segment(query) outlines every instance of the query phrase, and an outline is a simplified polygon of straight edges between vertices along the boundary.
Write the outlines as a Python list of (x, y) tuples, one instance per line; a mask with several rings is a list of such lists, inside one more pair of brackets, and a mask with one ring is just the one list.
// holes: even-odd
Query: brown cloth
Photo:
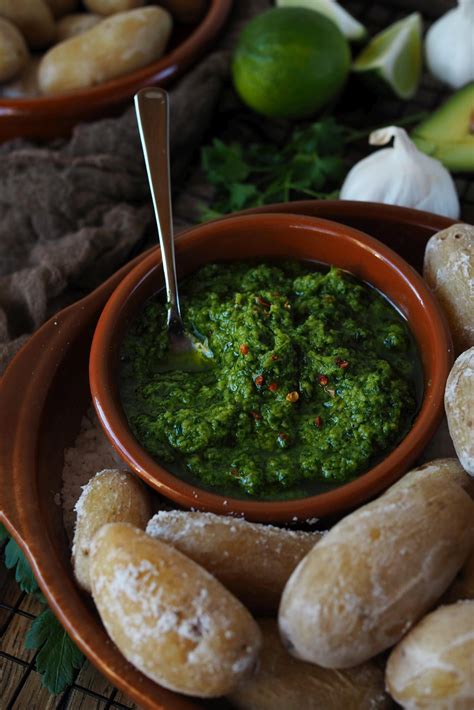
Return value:
[[(99, 284), (145, 245), (147, 236), (154, 233), (149, 192), (133, 109), (129, 108), (121, 117), (78, 126), (70, 139), (42, 147), (20, 140), (0, 145), (0, 372), (31, 333), (59, 308)], [(171, 90), (171, 158), (173, 183), (179, 187), (188, 168), (198, 156), (197, 152), (229, 74), (230, 49), (240, 28), (249, 18), (270, 6), (269, 0), (238, 0), (223, 37), (213, 52), (206, 57)], [(189, 214), (175, 215), (175, 226), (181, 228), (189, 222)]]

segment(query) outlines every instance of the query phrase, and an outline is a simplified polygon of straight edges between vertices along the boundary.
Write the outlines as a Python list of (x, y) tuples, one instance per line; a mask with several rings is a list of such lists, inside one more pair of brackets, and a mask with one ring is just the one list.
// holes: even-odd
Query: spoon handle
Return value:
[(169, 106), (168, 93), (160, 88), (150, 87), (139, 90), (135, 97), (135, 108), (139, 130), (158, 231), (164, 271), (168, 310), (168, 326), (182, 327), (177, 283), (173, 237), (170, 179), (169, 146)]

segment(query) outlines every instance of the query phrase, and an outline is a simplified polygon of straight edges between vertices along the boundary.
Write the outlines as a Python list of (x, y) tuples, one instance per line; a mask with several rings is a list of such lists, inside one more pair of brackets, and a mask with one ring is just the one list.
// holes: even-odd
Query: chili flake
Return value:
[(241, 344), (239, 348), (241, 354), (246, 355), (249, 353), (249, 348), (248, 344)]
[(337, 358), (336, 361), (336, 363), (340, 368), (345, 369), (349, 366), (349, 362), (347, 360), (339, 358)]
[(318, 381), (321, 386), (325, 386), (327, 385), (329, 381), (328, 377), (324, 375), (320, 375), (318, 378)]
[(271, 307), (271, 304), (263, 299), (261, 296), (257, 296), (256, 299), (257, 304), (261, 305), (265, 307)]
[(279, 356), (275, 354), (272, 354), (271, 356), (271, 360), (274, 361), (275, 361), (279, 360)]
[(268, 387), (269, 390), (273, 392), (276, 392), (278, 388), (278, 387), (277, 383), (272, 382)]
[(321, 428), (322, 424), (322, 419), (319, 415), (315, 418), (314, 423), (317, 428)]
[(251, 416), (256, 420), (260, 420), (262, 419), (262, 415), (259, 413), (255, 411), (251, 411)]
[(258, 375), (255, 379), (254, 381), (257, 386), (262, 386), (264, 382), (264, 376), (262, 375)]
[(289, 392), (286, 396), (286, 400), (293, 403), (299, 400), (299, 393), (296, 391), (291, 391), (293, 392)]
[(232, 467), (230, 471), (231, 475), (235, 477), (237, 477), (239, 476), (239, 472), (237, 468), (233, 467)]

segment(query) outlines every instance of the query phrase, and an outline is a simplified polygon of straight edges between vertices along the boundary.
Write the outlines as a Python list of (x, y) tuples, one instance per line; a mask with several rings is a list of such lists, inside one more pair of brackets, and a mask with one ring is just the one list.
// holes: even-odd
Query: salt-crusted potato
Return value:
[(471, 710), (474, 706), (474, 601), (470, 600), (440, 607), (420, 621), (391, 653), (386, 670), (386, 682), (388, 690), (395, 700), (407, 710)]
[(24, 38), (18, 29), (10, 22), (0, 17), (0, 81), (7, 81), (19, 74), (28, 62), (29, 54)]
[(428, 242), (425, 250), (423, 274), (425, 279), (433, 290), (447, 317), (453, 338), (456, 354), (460, 353), (474, 345), (474, 226), (463, 224), (456, 224), (432, 236)]
[[(472, 347), (458, 357), (448, 377), (445, 392), (445, 406), (450, 434), (458, 457), (463, 467), (470, 475), (474, 476), (474, 347)], [(474, 297), (472, 303), (473, 319), (474, 317)]]
[(172, 23), (171, 17), (167, 11), (158, 7), (149, 7), (118, 14), (104, 20), (88, 31), (58, 44), (46, 53), (40, 65), (39, 80), (42, 93), (53, 94), (93, 86), (124, 75), (145, 66), (158, 59), (163, 53), (171, 31)]
[(150, 516), (150, 503), (148, 493), (144, 486), (130, 473), (114, 469), (105, 469), (95, 475), (83, 489), (82, 493), (75, 506), (76, 516), (72, 554), (72, 560), (75, 576), (80, 585), (89, 592), (91, 591), (90, 574), (90, 551), (93, 538), (103, 525), (112, 522), (126, 522), (140, 528), (144, 528)]
[(425, 463), (409, 472), (405, 475), (388, 490), (393, 491), (404, 487), (416, 485), (421, 482), (423, 484), (427, 477), (433, 480), (439, 480), (447, 485), (452, 484), (458, 485), (462, 488), (472, 497), (474, 497), (474, 488), (472, 479), (466, 472), (459, 462), (457, 458), (440, 458)]
[(474, 503), (461, 487), (440, 477), (426, 475), (415, 477), (413, 485), (397, 485), (376, 500), (352, 513), (334, 526), (296, 568), (283, 593), (279, 614), (280, 631), (290, 650), (296, 656), (328, 668), (345, 668), (359, 664), (398, 642), (411, 626), (440, 598), (464, 563), (472, 546)]
[(391, 708), (393, 704), (384, 691), (384, 672), (375, 663), (369, 662), (354, 668), (341, 671), (327, 669), (292, 658), (284, 648), (280, 639), (276, 622), (272, 619), (265, 619), (258, 622), (264, 640), (258, 671), (254, 676), (240, 685), (228, 698), (238, 710), (358, 710), (366, 709), (381, 710)]
[(47, 5), (49, 6), (55, 18), (60, 18), (67, 14), (72, 13), (77, 9), (79, 4), (79, 0), (45, 0)]
[(284, 586), (295, 567), (321, 537), (321, 533), (312, 533), (280, 529), (270, 525), (254, 524), (241, 519), (204, 513), (181, 511), (160, 511), (149, 522), (146, 530), (148, 534), (172, 545), (209, 571), (247, 606), (254, 611), (269, 613), (277, 610)]
[(57, 24), (57, 37), (59, 42), (72, 38), (89, 30), (100, 22), (103, 18), (97, 14), (87, 13), (76, 13), (66, 15), (59, 20)]
[(261, 635), (256, 623), (244, 606), (208, 572), (174, 548), (127, 524), (113, 523), (103, 527), (94, 538), (91, 555), (91, 576), (93, 597), (103, 622), (110, 636), (127, 659), (149, 678), (172, 690), (201, 697), (213, 697), (229, 693), (255, 669), (261, 644)]
[(145, 4), (146, 0), (83, 0), (84, 4), (91, 12), (103, 15), (112, 15), (118, 13), (123, 12), (141, 7)]
[(7, 19), (15, 25), (20, 30), (31, 49), (41, 49), (47, 47), (54, 41), (56, 33), (56, 29), (52, 12), (44, 0), (0, 0), (0, 17)]

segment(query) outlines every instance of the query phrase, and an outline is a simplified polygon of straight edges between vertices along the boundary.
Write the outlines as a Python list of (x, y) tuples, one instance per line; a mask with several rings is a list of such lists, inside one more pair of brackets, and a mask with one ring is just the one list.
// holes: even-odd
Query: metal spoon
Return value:
[(139, 131), (158, 230), (164, 272), (167, 301), (167, 323), (169, 347), (164, 359), (157, 364), (159, 371), (176, 370), (193, 371), (208, 368), (213, 355), (204, 338), (197, 333), (197, 338), (186, 331), (181, 315), (176, 272), (171, 203), (169, 154), (169, 102), (167, 92), (160, 88), (151, 87), (140, 90), (135, 96), (135, 107)]

